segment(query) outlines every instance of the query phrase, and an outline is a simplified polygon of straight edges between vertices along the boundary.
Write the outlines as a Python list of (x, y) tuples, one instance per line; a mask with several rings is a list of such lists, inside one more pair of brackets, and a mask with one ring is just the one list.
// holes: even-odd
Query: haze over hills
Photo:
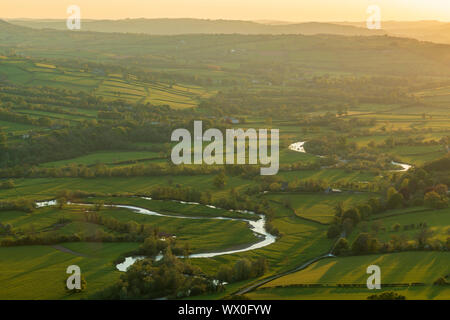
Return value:
[[(115, 33), (140, 33), (154, 35), (203, 34), (299, 34), (309, 35), (318, 34), (355, 35), (382, 35), (387, 34), (393, 36), (413, 38), (419, 40), (440, 43), (450, 43), (450, 23), (437, 21), (382, 21), (382, 30), (368, 30), (365, 22), (308, 22), (298, 23), (285, 21), (271, 20), (246, 21), (240, 20), (217, 20), (184, 18), (180, 19), (134, 19), (112, 20), (102, 20), (82, 19), (82, 31), (89, 31)], [(66, 30), (66, 20), (62, 19), (10, 19), (6, 21), (16, 25), (39, 29), (47, 29)]]
[[(315, 22), (297, 23), (267, 21), (263, 23), (251, 21), (232, 20), (187, 19), (135, 19), (113, 20), (82, 20), (82, 27), (83, 31), (107, 32), (122, 33), (141, 33), (155, 35), (198, 34), (275, 34), (303, 34), (307, 35), (316, 34), (359, 35), (375, 35), (386, 34), (381, 30), (370, 30), (364, 27)], [(7, 21), (17, 25), (41, 29), (48, 28), (60, 30), (66, 30), (66, 19), (54, 20), (44, 19), (40, 20), (26, 19), (15, 19)]]
[[(424, 41), (428, 41), (440, 43), (450, 43), (450, 23), (430, 20), (432, 21), (401, 21), (403, 22), (395, 21), (383, 21), (381, 26), (389, 35), (412, 38)], [(363, 27), (367, 24), (364, 22), (339, 22), (339, 24), (358, 27)]]
[[(311, 71), (324, 73), (329, 72), (333, 73), (348, 72), (397, 75), (432, 75), (436, 76), (449, 74), (450, 46), (446, 45), (422, 42), (412, 39), (378, 36), (310, 35), (254, 35), (232, 34), (192, 34), (159, 36), (143, 34), (108, 33), (46, 29), (41, 30), (18, 26), (0, 20), (0, 52), (8, 53), (12, 48), (16, 54), (44, 58), (56, 58), (82, 60), (92, 60), (120, 65), (125, 61), (137, 69), (148, 68), (165, 70), (177, 68), (197, 68), (204, 71), (213, 68), (224, 70), (235, 69), (235, 75), (247, 68), (273, 73), (269, 70), (277, 70), (281, 67), (273, 60), (282, 56), (283, 64), (292, 73), (295, 69), (300, 74)], [(281, 68), (277, 74), (281, 76)]]

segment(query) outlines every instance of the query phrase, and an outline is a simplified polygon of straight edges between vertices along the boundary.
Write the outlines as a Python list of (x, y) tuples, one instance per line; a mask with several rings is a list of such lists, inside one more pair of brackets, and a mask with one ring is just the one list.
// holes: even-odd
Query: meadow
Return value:
[[(85, 299), (118, 281), (121, 273), (114, 267), (117, 260), (136, 251), (146, 240), (165, 238), (173, 249), (188, 248), (191, 253), (216, 252), (247, 247), (261, 240), (244, 220), (206, 219), (218, 217), (255, 220), (258, 216), (229, 209), (247, 206), (266, 215), (266, 229), (276, 236), (276, 241), (259, 249), (207, 258), (189, 258), (189, 263), (200, 268), (203, 274), (215, 280), (221, 267), (264, 257), (267, 266), (261, 275), (225, 284), (224, 291), (189, 298), (222, 299), (255, 285), (245, 296), (254, 299), (366, 299), (372, 292), (363, 287), (342, 287), (338, 284), (365, 285), (367, 265), (376, 264), (382, 268), (382, 282), (409, 299), (450, 299), (448, 287), (432, 285), (440, 277), (449, 276), (449, 239), (450, 213), (448, 206), (448, 148), (450, 133), (449, 99), (450, 46), (389, 36), (279, 35), (206, 34), (162, 36), (29, 29), (0, 21), (0, 203), (0, 241), (45, 236), (59, 241), (51, 244), (0, 246), (0, 299)], [(261, 176), (253, 167), (227, 165), (222, 168), (174, 167), (169, 158), (174, 143), (169, 137), (175, 128), (191, 128), (194, 120), (202, 120), (205, 128), (280, 129), (280, 170), (276, 176)], [(401, 238), (412, 245), (402, 252), (356, 254), (348, 249), (344, 255), (328, 257), (297, 271), (305, 263), (332, 252), (339, 237), (345, 237), (350, 247), (362, 232), (385, 242)], [(68, 294), (64, 289), (65, 269), (71, 264), (80, 266), (88, 287), (80, 294)], [(33, 210), (7, 209), (11, 202), (56, 200), (62, 201), (57, 205)], [(74, 201), (94, 204), (89, 207), (64, 202), (64, 196), (78, 190), (91, 194)], [(169, 216), (144, 215), (108, 204), (134, 205)], [(413, 246), (421, 229), (430, 233), (424, 246)], [(305, 153), (288, 150), (289, 144), (305, 141)], [(392, 160), (411, 165), (408, 172), (392, 165)], [(158, 187), (163, 200), (147, 200), (139, 196), (152, 197)], [(380, 202), (364, 212), (371, 198)], [(201, 204), (187, 203), (193, 194)], [(397, 285), (418, 282), (422, 285), (404, 287)], [(105, 167), (116, 176), (101, 175)], [(98, 222), (114, 220), (116, 227)], [(223, 208), (205, 206), (219, 202)], [(151, 226), (154, 239), (144, 229)], [(79, 241), (66, 240), (78, 235)]]
[[(117, 99), (122, 99), (131, 102), (149, 103), (157, 105), (167, 105), (176, 109), (189, 108), (198, 105), (199, 99), (209, 97), (212, 93), (198, 86), (187, 85), (183, 84), (171, 85), (156, 82), (148, 83), (118, 74), (107, 74), (101, 69), (88, 70), (71, 68), (39, 63), (22, 58), (6, 58), (0, 60), (0, 76), (14, 84), (21, 85), (43, 87), (50, 87), (67, 90), (87, 92), (110, 100)], [(64, 119), (75, 120), (80, 120), (65, 116)], [(37, 113), (23, 111), (32, 115)]]
[[(371, 265), (378, 265), (381, 269), (382, 291), (394, 291), (401, 294), (405, 294), (409, 299), (448, 299), (450, 293), (448, 289), (433, 286), (434, 281), (439, 277), (445, 276), (450, 273), (449, 265), (450, 257), (448, 253), (423, 252), (417, 253), (411, 252), (377, 255), (334, 258), (322, 260), (313, 264), (304, 270), (285, 276), (268, 283), (249, 295), (253, 299), (316, 299), (320, 297), (327, 299), (364, 299), (375, 292), (364, 287), (367, 279), (366, 268)], [(338, 284), (362, 284), (364, 288), (339, 288)], [(401, 284), (411, 284), (418, 283), (424, 284), (418, 287), (411, 286), (407, 288), (402, 288)], [(311, 285), (319, 284), (323, 287), (315, 288), (302, 287), (299, 285)]]
[[(32, 300), (49, 299), (75, 299), (86, 298), (91, 294), (106, 287), (112, 282), (119, 279), (120, 273), (112, 262), (120, 254), (134, 250), (138, 247), (138, 243), (72, 243), (63, 245), (67, 248), (85, 256), (78, 256), (71, 253), (64, 252), (50, 246), (27, 246), (0, 248), (0, 279), (2, 286), (0, 293), (0, 300), (19, 300), (28, 299)], [(66, 292), (65, 282), (67, 278), (66, 270), (69, 265), (78, 265), (89, 284), (88, 288), (81, 295), (74, 295)]]

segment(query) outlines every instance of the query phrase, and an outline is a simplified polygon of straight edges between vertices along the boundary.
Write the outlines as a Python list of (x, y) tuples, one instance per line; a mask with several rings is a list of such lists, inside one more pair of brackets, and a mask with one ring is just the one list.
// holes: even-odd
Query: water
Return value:
[(40, 208), (49, 206), (53, 206), (57, 204), (57, 201), (55, 200), (52, 200), (48, 201), (36, 202), (36, 208)]
[[(144, 208), (128, 205), (105, 205), (105, 207), (112, 207), (128, 209), (140, 214), (170, 218), (181, 219), (187, 219), (198, 220), (202, 219), (209, 220), (217, 220), (240, 221), (246, 222), (250, 228), (261, 240), (244, 248), (233, 250), (193, 254), (188, 257), (193, 258), (209, 258), (217, 256), (249, 251), (261, 248), (270, 245), (276, 241), (276, 237), (267, 232), (265, 225), (266, 221), (264, 215), (258, 215), (259, 219), (256, 221), (242, 218), (218, 217), (196, 217), (176, 215), (170, 215), (162, 214)], [(126, 257), (124, 262), (116, 265), (116, 268), (120, 271), (125, 271), (136, 262), (145, 258), (145, 256), (134, 256), (130, 257)], [(35, 203), (37, 207), (43, 207), (57, 204), (55, 200), (50, 201), (40, 202)], [(254, 212), (245, 210), (234, 210), (237, 212), (255, 214)], [(162, 254), (160, 254), (155, 257), (156, 262), (163, 258)], [(85, 204), (76, 203), (77, 205), (92, 206), (89, 204)], [(206, 206), (210, 208), (217, 208), (211, 205)], [(142, 198), (150, 201), (151, 201), (151, 198)], [(173, 200), (182, 203), (187, 203), (177, 200)]]
[(412, 166), (413, 165), (411, 165), (400, 163), (394, 161), (390, 162), (394, 165), (400, 166), (403, 169), (393, 170), (391, 171), (400, 172), (405, 172), (409, 170)]
[[(113, 207), (123, 208), (128, 209), (140, 214), (170, 218), (187, 219), (193, 219), (197, 220), (200, 219), (219, 220), (240, 221), (247, 222), (250, 228), (261, 240), (261, 241), (243, 248), (234, 250), (210, 252), (206, 253), (199, 253), (190, 255), (189, 258), (209, 258), (224, 255), (249, 251), (261, 248), (270, 245), (276, 241), (276, 237), (267, 232), (265, 228), (265, 217), (262, 215), (257, 215), (261, 218), (256, 221), (242, 218), (218, 217), (197, 217), (168, 215), (162, 214), (146, 209), (128, 205), (110, 205)], [(127, 257), (125, 262), (116, 266), (118, 270), (123, 271), (133, 264), (137, 261), (142, 260), (142, 257)], [(213, 207), (212, 205), (207, 207)]]
[(307, 142), (305, 141), (301, 141), (303, 142), (297, 142), (290, 145), (289, 148), (290, 150), (303, 153), (307, 153), (306, 152), (304, 148), (304, 144)]

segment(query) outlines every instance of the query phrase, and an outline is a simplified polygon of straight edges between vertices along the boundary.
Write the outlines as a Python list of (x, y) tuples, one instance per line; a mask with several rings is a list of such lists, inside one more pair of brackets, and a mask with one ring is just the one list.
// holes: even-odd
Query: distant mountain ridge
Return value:
[[(450, 22), (445, 22), (424, 20), (422, 21), (382, 21), (381, 26), (389, 35), (394, 36), (412, 38), (419, 40), (450, 44)], [(358, 27), (364, 27), (365, 22), (340, 22), (339, 24)]]
[[(306, 35), (327, 34), (353, 36), (388, 35), (392, 36), (412, 38), (418, 40), (450, 44), (450, 23), (437, 21), (381, 21), (382, 30), (370, 30), (366, 28), (366, 22), (311, 22), (297, 23), (284, 21), (268, 20), (247, 21), (241, 20), (216, 20), (185, 18), (177, 19), (164, 18), (160, 19), (145, 19), (102, 20), (82, 19), (82, 31), (88, 31), (114, 33), (132, 33), (154, 35), (208, 34), (269, 34), (273, 35), (286, 34), (302, 34)], [(10, 19), (6, 21), (16, 25), (37, 29), (47, 29), (66, 30), (66, 20), (62, 19)]]
[[(301, 23), (263, 23), (251, 21), (235, 20), (218, 20), (196, 19), (185, 18), (183, 19), (170, 19), (135, 19), (113, 20), (82, 20), (82, 31), (89, 31), (115, 33), (140, 33), (154, 35), (202, 34), (271, 34), (275, 35), (282, 34), (302, 34), (306, 35), (321, 34), (330, 34), (354, 36), (359, 35), (364, 36), (385, 34), (384, 30), (370, 30), (364, 27), (334, 24), (334, 23), (311, 22)], [(53, 20), (13, 19), (7, 21), (16, 25), (39, 29), (43, 29), (47, 28), (61, 30), (66, 30), (66, 20)]]

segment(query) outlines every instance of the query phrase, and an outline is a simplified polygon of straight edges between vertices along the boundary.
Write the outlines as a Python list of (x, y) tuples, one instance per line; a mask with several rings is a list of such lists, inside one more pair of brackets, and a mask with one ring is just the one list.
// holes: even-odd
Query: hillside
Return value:
[[(424, 41), (429, 41), (439, 43), (445, 43), (450, 44), (450, 23), (446, 22), (432, 21), (416, 21), (410, 22), (406, 21), (402, 22), (396, 21), (382, 21), (382, 27), (389, 35), (416, 39)], [(338, 24), (349, 26), (360, 27), (360, 28), (365, 26), (365, 22), (357, 22), (353, 23), (347, 22), (343, 22)]]
[[(450, 67), (450, 46), (424, 43), (414, 40), (384, 36), (356, 37), (333, 35), (200, 35), (154, 36), (150, 35), (63, 31), (55, 30), (36, 30), (1, 22), (7, 28), (0, 28), (0, 52), (13, 49), (19, 54), (47, 58), (57, 58), (95, 61), (122, 64), (125, 58), (129, 64), (141, 69), (146, 68), (158, 69), (199, 68), (203, 72), (214, 69), (242, 72), (251, 69), (268, 70), (268, 64), (274, 68), (280, 68), (280, 63), (274, 64), (274, 58), (283, 58), (284, 72), (294, 73), (299, 72), (348, 72), (401, 75), (447, 75)], [(219, 72), (214, 72), (213, 76), (220, 76)]]
[[(391, 36), (403, 37), (439, 43), (450, 43), (450, 23), (437, 21), (382, 21), (382, 30), (367, 30), (365, 21), (357, 22), (310, 22), (298, 23), (282, 21), (261, 20), (255, 21), (231, 20), (183, 19), (126, 19), (122, 20), (82, 20), (82, 31), (125, 33), (139, 33), (153, 35), (207, 34), (269, 34), (273, 35), (288, 34), (301, 34), (305, 35), (324, 34), (355, 36), (382, 35), (387, 34)], [(62, 19), (12, 19), (8, 21), (16, 25), (38, 29), (44, 29), (67, 30), (66, 21)]]
[[(106, 32), (123, 33), (139, 33), (155, 35), (198, 34), (274, 34), (306, 34), (304, 35), (319, 34), (356, 35), (377, 35), (384, 34), (384, 32), (369, 30), (364, 27), (347, 26), (329, 23), (318, 23), (314, 22), (290, 24), (282, 24), (274, 25), (249, 21), (233, 20), (182, 19), (127, 19), (123, 20), (82, 20), (82, 31)], [(59, 30), (66, 30), (66, 20), (20, 20), (10, 20), (10, 22), (17, 25), (40, 29), (49, 28)]]

